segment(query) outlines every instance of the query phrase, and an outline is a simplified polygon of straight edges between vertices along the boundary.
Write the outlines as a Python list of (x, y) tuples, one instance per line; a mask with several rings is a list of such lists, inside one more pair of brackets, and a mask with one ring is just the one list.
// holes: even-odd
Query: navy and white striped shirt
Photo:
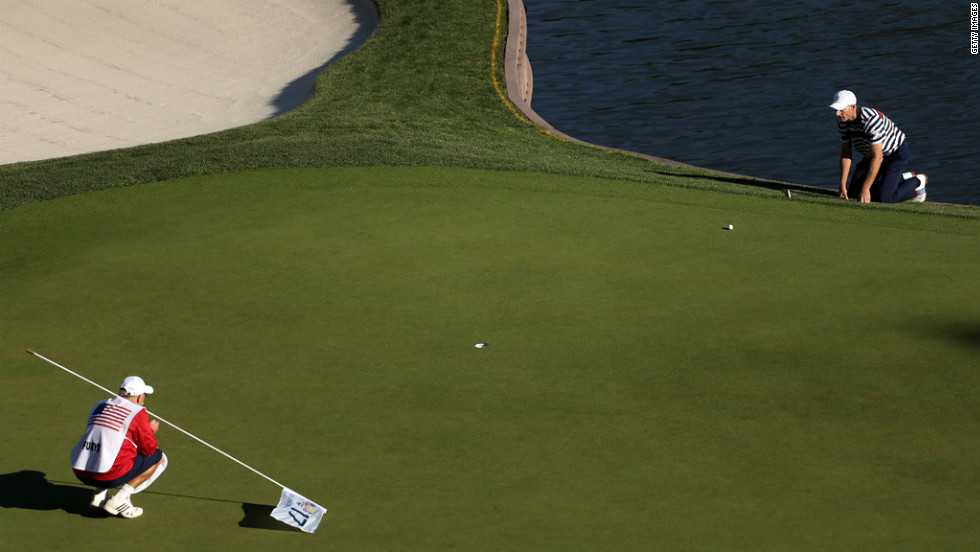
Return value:
[(837, 121), (842, 143), (850, 141), (852, 147), (865, 156), (872, 156), (872, 144), (881, 143), (883, 154), (886, 156), (896, 151), (905, 141), (905, 135), (891, 120), (878, 110), (872, 108), (859, 106), (857, 110), (858, 114), (857, 120), (846, 122)]

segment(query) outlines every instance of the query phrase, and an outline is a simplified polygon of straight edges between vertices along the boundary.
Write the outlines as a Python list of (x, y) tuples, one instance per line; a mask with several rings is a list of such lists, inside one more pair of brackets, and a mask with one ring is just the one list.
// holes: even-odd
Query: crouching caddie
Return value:
[[(155, 433), (160, 428), (157, 420), (150, 421), (144, 405), (146, 395), (153, 393), (153, 387), (149, 386), (139, 377), (129, 376), (120, 384), (119, 396), (99, 402), (90, 412), (86, 429), (82, 437), (71, 451), (71, 465), (78, 479), (87, 485), (97, 487), (90, 504), (94, 508), (102, 508), (111, 514), (134, 519), (142, 514), (142, 508), (134, 506), (130, 496), (146, 489), (161, 475), (167, 466), (167, 456), (158, 448)], [(108, 498), (108, 490), (119, 488), (113, 498)]]

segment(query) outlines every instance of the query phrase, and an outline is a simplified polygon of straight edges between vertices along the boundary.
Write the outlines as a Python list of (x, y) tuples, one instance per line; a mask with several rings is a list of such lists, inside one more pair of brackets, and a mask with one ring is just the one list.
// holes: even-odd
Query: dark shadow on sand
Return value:
[(270, 102), (275, 111), (271, 118), (283, 114), (300, 106), (312, 97), (316, 78), (326, 67), (357, 49), (367, 40), (377, 27), (379, 18), (375, 3), (371, 0), (348, 0), (355, 17), (356, 31), (350, 38), (343, 49), (323, 64), (291, 82)]

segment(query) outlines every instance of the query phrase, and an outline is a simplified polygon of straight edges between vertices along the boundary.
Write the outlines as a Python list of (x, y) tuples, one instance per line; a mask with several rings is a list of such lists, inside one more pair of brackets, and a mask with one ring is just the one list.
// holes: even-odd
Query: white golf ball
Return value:
[(484, 348), (488, 346), (488, 344), (486, 343), (478, 343), (474, 346), (477, 348)]
[(734, 226), (730, 224), (728, 226), (728, 230), (733, 230), (734, 228)]

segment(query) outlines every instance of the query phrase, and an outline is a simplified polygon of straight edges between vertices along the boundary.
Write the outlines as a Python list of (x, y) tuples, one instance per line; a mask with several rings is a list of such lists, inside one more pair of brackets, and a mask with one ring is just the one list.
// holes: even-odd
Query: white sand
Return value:
[(378, 24), (371, 0), (0, 0), (0, 164), (73, 155), (188, 137), (253, 123), (296, 107), (311, 95), (314, 76), (328, 63), (359, 46)]

